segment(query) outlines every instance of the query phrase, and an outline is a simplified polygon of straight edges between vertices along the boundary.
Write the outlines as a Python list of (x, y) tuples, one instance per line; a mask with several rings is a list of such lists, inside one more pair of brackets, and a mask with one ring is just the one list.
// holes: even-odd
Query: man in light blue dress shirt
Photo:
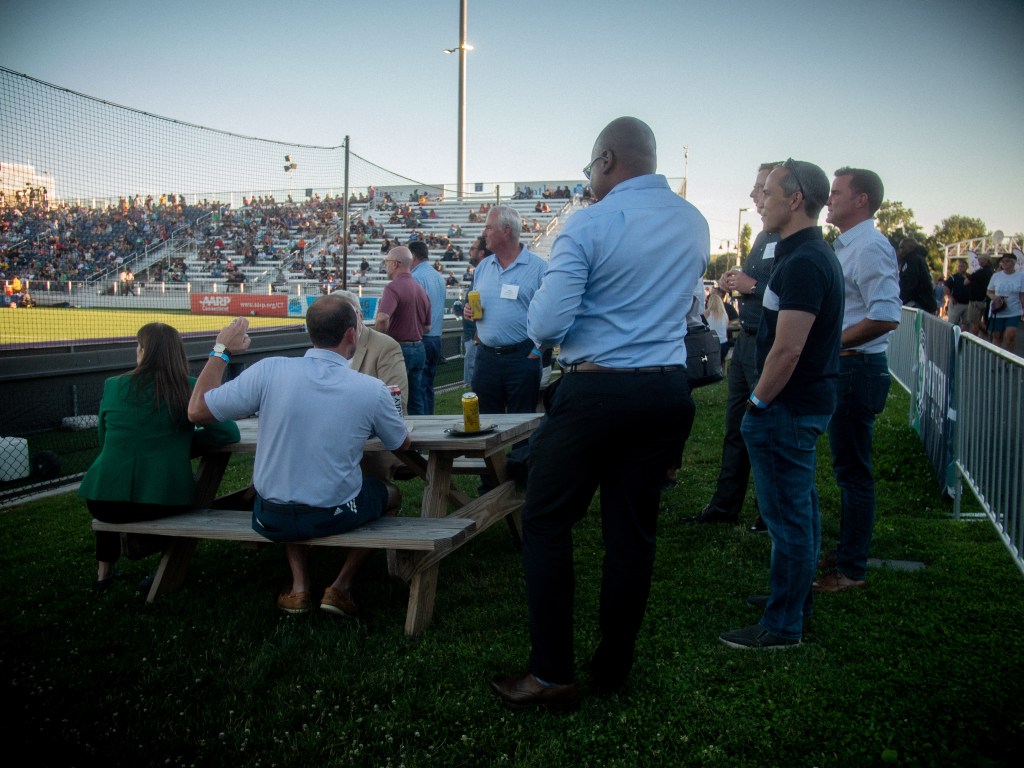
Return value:
[(464, 319), (476, 321), (476, 331), (479, 342), (472, 386), (479, 399), (480, 413), (528, 413), (537, 410), (541, 372), (541, 355), (527, 335), (527, 309), (540, 285), (547, 263), (520, 243), (521, 220), (517, 210), (507, 206), (495, 206), (488, 211), (483, 234), (485, 247), (492, 252), (475, 268), (472, 290), (479, 292), (483, 312), (482, 317), (474, 317), (468, 302), (463, 311)]
[(441, 356), (441, 343), (445, 305), (446, 290), (444, 280), (438, 271), (432, 267), (429, 261), (429, 250), (426, 242), (416, 241), (408, 245), (413, 257), (412, 277), (422, 286), (430, 301), (431, 309), (430, 329), (425, 331), (422, 338), (425, 355), (425, 362), (421, 377), (423, 414), (428, 415), (434, 414), (434, 379)]
[(878, 175), (870, 170), (843, 168), (836, 171), (827, 205), (827, 220), (841, 231), (833, 246), (844, 273), (845, 301), (836, 410), (828, 426), (834, 473), (842, 494), (839, 541), (835, 552), (826, 554), (821, 563), (826, 573), (814, 583), (814, 591), (830, 593), (865, 586), (876, 504), (872, 462), (873, 425), (876, 417), (884, 408), (890, 384), (887, 356), (889, 338), (901, 319), (897, 255), (886, 237), (875, 228), (873, 218), (884, 197), (884, 187)]
[(600, 603), (600, 642), (590, 661), (591, 680), (598, 693), (623, 690), (633, 663), (635, 642), (646, 608), (654, 562), (656, 522), (661, 489), (667, 470), (679, 461), (695, 415), (685, 368), (686, 314), (709, 257), (708, 223), (696, 208), (673, 192), (664, 177), (656, 174), (656, 142), (650, 127), (635, 118), (625, 117), (611, 122), (598, 137), (585, 173), (599, 202), (574, 214), (556, 239), (542, 287), (530, 303), (528, 330), (538, 349), (560, 345), (561, 378), (547, 391), (547, 417), (532, 438), (525, 507), (522, 511), (523, 549), (532, 650), (526, 674), (492, 679), (491, 688), (511, 707), (573, 708), (580, 699), (574, 681), (572, 528), (585, 514), (599, 487), (605, 552)]

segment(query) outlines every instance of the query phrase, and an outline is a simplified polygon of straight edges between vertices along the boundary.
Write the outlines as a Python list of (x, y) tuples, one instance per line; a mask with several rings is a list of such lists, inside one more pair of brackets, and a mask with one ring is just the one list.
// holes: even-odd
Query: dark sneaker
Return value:
[(716, 523), (737, 524), (739, 521), (738, 513), (734, 512), (730, 513), (709, 503), (696, 516), (684, 517), (680, 518), (680, 522), (688, 524), (699, 523)]
[(762, 517), (759, 514), (749, 529), (749, 532), (759, 534), (768, 533), (768, 529)]
[(759, 624), (755, 624), (745, 628), (723, 633), (719, 638), (723, 643), (732, 648), (741, 649), (779, 649), (794, 648), (800, 646), (800, 640), (789, 640), (772, 635)]

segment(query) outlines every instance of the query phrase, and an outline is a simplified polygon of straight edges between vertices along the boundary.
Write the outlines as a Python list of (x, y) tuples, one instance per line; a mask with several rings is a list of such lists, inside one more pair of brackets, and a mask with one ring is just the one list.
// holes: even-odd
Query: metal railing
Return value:
[(1024, 359), (926, 313), (904, 307), (900, 325), (889, 342), (889, 366), (893, 377), (911, 394), (909, 420), (919, 434), (945, 490), (954, 497), (954, 518), (961, 518), (962, 486), (966, 484), (995, 528), (1020, 570), (1024, 574)]

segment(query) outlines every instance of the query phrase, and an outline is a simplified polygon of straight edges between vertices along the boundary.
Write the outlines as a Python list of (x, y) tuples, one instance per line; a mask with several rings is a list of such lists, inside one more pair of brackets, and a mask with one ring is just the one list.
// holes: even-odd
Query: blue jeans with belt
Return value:
[(401, 347), (406, 366), (409, 390), (407, 411), (408, 415), (424, 415), (423, 388), (422, 378), (426, 359), (424, 346), (422, 342), (402, 343)]
[(771, 594), (760, 623), (765, 630), (778, 637), (794, 640), (801, 640), (803, 617), (811, 614), (813, 603), (812, 588), (821, 540), (820, 512), (815, 482), (817, 440), (829, 425), (829, 415), (798, 413), (790, 404), (775, 401), (765, 410), (748, 412), (742, 420), (741, 432), (746, 443), (754, 477), (759, 509), (772, 541), (770, 576)]
[(829, 433), (835, 478), (841, 490), (841, 514), (839, 543), (837, 549), (837, 566), (840, 572), (854, 580), (865, 580), (876, 505), (871, 453), (875, 418), (884, 408), (891, 381), (885, 353), (840, 357), (837, 407), (830, 424)]

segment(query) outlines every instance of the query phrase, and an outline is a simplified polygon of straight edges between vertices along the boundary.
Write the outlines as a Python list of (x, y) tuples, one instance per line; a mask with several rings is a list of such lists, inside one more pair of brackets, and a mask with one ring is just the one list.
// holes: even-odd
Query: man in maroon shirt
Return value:
[(422, 389), (422, 376), (425, 364), (425, 350), (422, 340), (424, 332), (430, 330), (430, 301), (424, 289), (411, 275), (413, 257), (408, 247), (400, 246), (388, 252), (385, 262), (388, 276), (391, 280), (384, 290), (375, 319), (375, 329), (394, 338), (401, 346), (408, 377), (408, 415), (421, 415), (425, 413)]

